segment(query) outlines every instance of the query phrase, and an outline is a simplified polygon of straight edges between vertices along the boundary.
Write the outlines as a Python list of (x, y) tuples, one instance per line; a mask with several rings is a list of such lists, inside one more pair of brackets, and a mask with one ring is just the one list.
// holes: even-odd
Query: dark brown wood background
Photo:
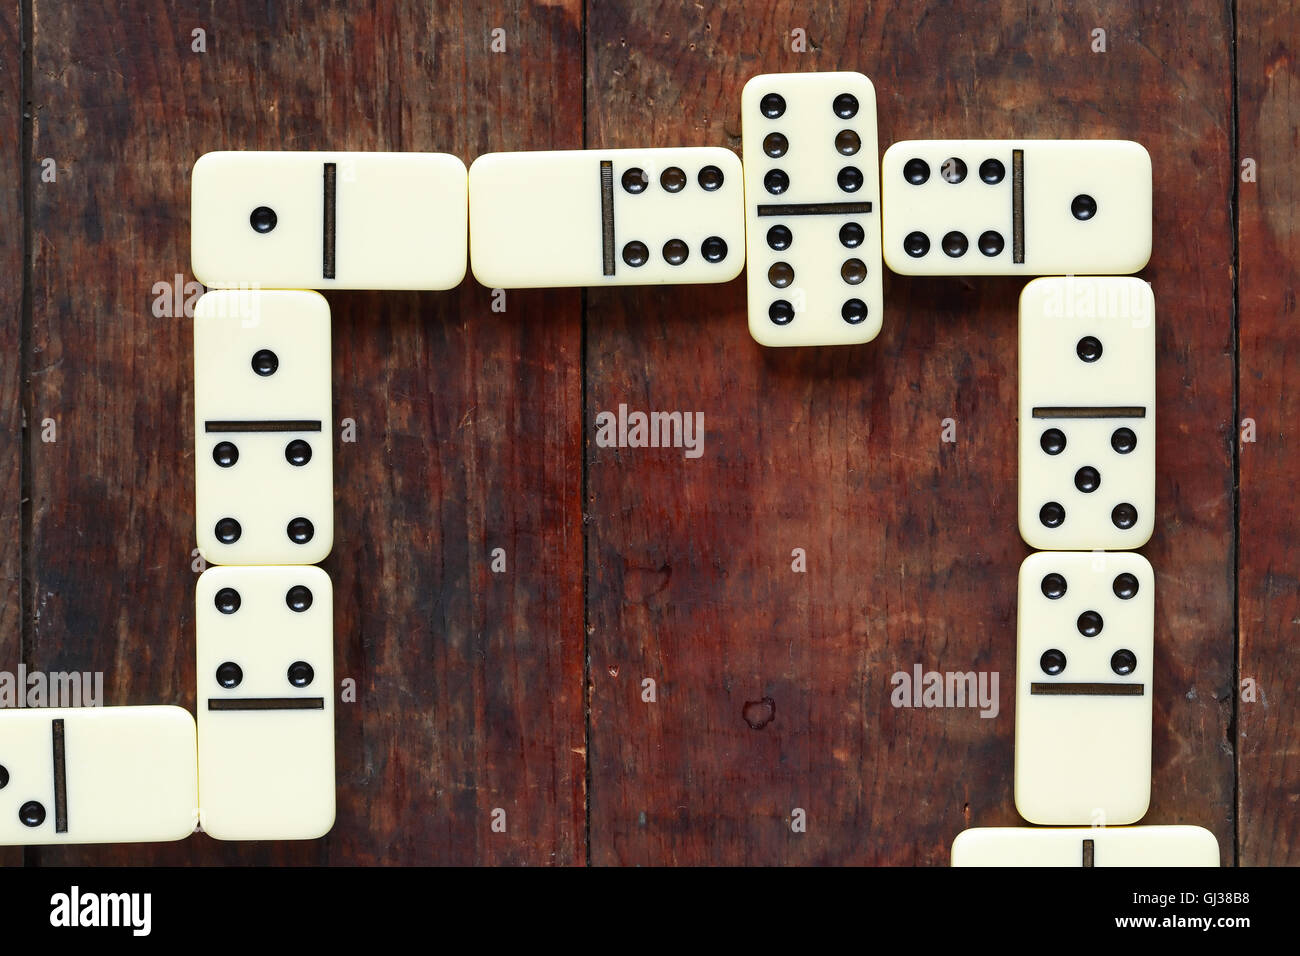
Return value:
[[(1026, 550), (1016, 532), (1016, 281), (887, 277), (884, 332), (869, 346), (765, 351), (747, 336), (743, 285), (509, 293), (504, 314), (472, 280), (453, 293), (333, 293), (336, 420), (355, 419), (357, 440), (337, 449), (336, 674), (357, 681), (358, 701), (337, 709), (339, 819), (328, 838), (308, 843), (222, 844), (200, 835), (179, 844), (0, 850), (0, 863), (946, 864), (951, 840), (965, 826), (1012, 825), (1015, 579)], [(472, 158), (489, 150), (740, 143), (740, 87), (756, 72), (856, 69), (878, 89), (881, 145), (916, 137), (1123, 137), (1143, 141), (1155, 161), (1155, 288), (1159, 352), (1158, 523), (1147, 553), (1159, 576), (1152, 823), (1200, 823), (1217, 833), (1225, 864), (1299, 863), (1300, 526), (1293, 507), (1300, 396), (1287, 388), (1297, 362), (1298, 2), (1088, 3), (681, 3), (391, 4), (363, 12), (344, 2), (79, 4), (7, 0), (0, 22), (0, 218), (0, 669), (103, 670), (109, 704), (194, 703), (191, 327), (184, 313), (155, 317), (153, 284), (189, 276), (189, 168), (209, 149), (431, 150)], [(596, 448), (594, 416), (619, 405), (705, 413), (705, 454)], [(891, 708), (889, 675), (914, 666), (1001, 673), (1001, 714)], [(745, 704), (769, 698), (775, 714), (751, 730)], [(791, 573), (792, 549), (807, 550), (807, 574)], [(506, 53), (489, 51), (494, 27), (505, 28)], [(944, 418), (956, 420), (957, 443), (940, 442)], [(806, 30), (808, 52), (790, 51), (793, 29)], [(488, 567), (496, 547), (507, 552), (506, 574)], [(1092, 29), (1105, 29), (1107, 52), (1092, 52)], [(1243, 159), (1255, 160), (1257, 182), (1240, 181)], [(57, 182), (41, 181), (44, 158), (56, 160)], [(206, 31), (206, 54), (190, 50), (196, 28)]]

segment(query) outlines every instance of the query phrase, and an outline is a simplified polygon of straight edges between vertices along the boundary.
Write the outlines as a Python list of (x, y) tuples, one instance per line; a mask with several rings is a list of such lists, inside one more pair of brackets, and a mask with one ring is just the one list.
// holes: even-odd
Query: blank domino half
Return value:
[(207, 287), (290, 289), (448, 289), (457, 286), (465, 276), (467, 255), (467, 179), (465, 165), (455, 156), (435, 153), (222, 151), (201, 155), (193, 169), (191, 195), (191, 255), (194, 274)]
[(330, 312), (324, 297), (312, 291), (224, 291), (205, 293), (195, 307), (195, 461), (197, 546), (209, 563), (250, 565), (316, 563), (330, 552), (333, 536)]
[(196, 594), (198, 757), (202, 830), (218, 840), (316, 839), (332, 828), (335, 812), (335, 781), (333, 679), (333, 607), (331, 583), (326, 573), (317, 567), (211, 567), (199, 577)]
[(1020, 568), (1017, 631), (1014, 791), (1018, 812), (1031, 823), (1053, 825), (1123, 825), (1136, 822), (1146, 813), (1150, 796), (1153, 681), (1154, 577), (1150, 563), (1139, 554), (1124, 552), (1038, 552), (1027, 557)]
[(884, 260), (894, 272), (911, 275), (1014, 275), (1129, 274), (1144, 268), (1150, 256), (1152, 232), (1152, 168), (1149, 154), (1138, 142), (1112, 140), (922, 140), (895, 142), (883, 155), (882, 172)]
[(877, 128), (874, 88), (868, 78), (857, 72), (764, 74), (747, 81), (742, 94), (742, 125), (746, 196), (748, 321), (752, 337), (765, 346), (802, 346), (856, 344), (873, 340), (880, 331), (883, 311)]
[(1149, 284), (1133, 277), (1065, 277), (1036, 279), (1025, 286), (1019, 302), (1019, 529), (1024, 540), (1034, 548), (1046, 550), (1133, 549), (1147, 543), (1155, 527), (1155, 304)]
[(0, 709), (0, 845), (177, 841), (190, 835), (195, 829), (198, 809), (195, 722), (187, 710), (173, 706)]
[(1132, 867), (1147, 866), (1170, 867), (1219, 867), (1220, 861), (1219, 846), (1213, 832), (1198, 826), (1171, 825), (1165, 826), (1050, 828), (1017, 827), (968, 829), (957, 835), (952, 847), (950, 864), (954, 867)]
[(477, 158), (470, 167), (470, 263), (477, 282), (495, 289), (614, 285), (721, 283), (737, 277), (744, 264), (743, 184), (740, 160), (730, 150), (718, 147), (661, 148), (490, 153)]

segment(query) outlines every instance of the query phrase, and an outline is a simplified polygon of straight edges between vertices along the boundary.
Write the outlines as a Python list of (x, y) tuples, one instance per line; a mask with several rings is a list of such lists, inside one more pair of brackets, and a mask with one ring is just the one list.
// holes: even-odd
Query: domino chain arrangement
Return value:
[(888, 147), (878, 165), (875, 89), (859, 72), (758, 75), (746, 84), (741, 101), (744, 165), (729, 148), (707, 147), (492, 153), (466, 166), (453, 155), (412, 153), (216, 152), (198, 158), (192, 176), (192, 266), (209, 291), (197, 303), (194, 322), (196, 515), (199, 551), (209, 564), (196, 588), (197, 717), (171, 706), (0, 711), (0, 844), (177, 841), (200, 827), (215, 839), (311, 839), (329, 832), (335, 813), (332, 588), (320, 562), (333, 546), (330, 314), (323, 289), (451, 289), (471, 267), (477, 281), (492, 288), (711, 283), (733, 280), (747, 262), (748, 330), (767, 347), (851, 345), (875, 339), (883, 320), (882, 274), (1029, 276), (1019, 307), (1019, 530), (1034, 549), (1019, 574), (1014, 788), (1017, 810), (1032, 826), (966, 830), (952, 844), (952, 865), (1219, 865), (1218, 842), (1200, 826), (1138, 826), (1150, 797), (1155, 575), (1139, 549), (1155, 527), (1155, 303), (1149, 285), (1133, 276), (1151, 256), (1152, 172), (1146, 149), (1129, 141), (994, 140), (904, 141)]

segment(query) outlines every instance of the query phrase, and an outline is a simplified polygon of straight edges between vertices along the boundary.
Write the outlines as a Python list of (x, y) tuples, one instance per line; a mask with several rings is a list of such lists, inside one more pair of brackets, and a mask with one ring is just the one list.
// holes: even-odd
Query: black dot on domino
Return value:
[(1068, 586), (1065, 577), (1057, 572), (1049, 572), (1041, 581), (1040, 588), (1045, 597), (1051, 600), (1058, 600), (1064, 596)]
[(1066, 658), (1064, 653), (1058, 649), (1053, 648), (1046, 651), (1040, 656), (1040, 667), (1046, 674), (1054, 676), (1058, 675), (1064, 671), (1066, 664)]
[(287, 528), (287, 534), (290, 540), (297, 544), (305, 544), (311, 541), (314, 535), (314, 527), (311, 521), (305, 517), (299, 516), (289, 522)]
[(1133, 652), (1127, 649), (1120, 649), (1113, 654), (1111, 660), (1111, 668), (1118, 675), (1125, 676), (1133, 673), (1136, 667), (1136, 657)]
[(1136, 523), (1138, 517), (1137, 510), (1131, 503), (1120, 503), (1113, 508), (1111, 516), (1112, 523), (1121, 530), (1131, 529)]
[(994, 158), (990, 158), (983, 161), (980, 166), (979, 173), (981, 179), (985, 184), (994, 185), (1002, 181), (1005, 175), (1005, 168), (1002, 162)]
[(832, 105), (834, 114), (841, 119), (849, 119), (853, 117), (857, 114), (859, 107), (859, 103), (857, 99), (854, 95), (847, 93), (841, 93), (834, 98)]
[(216, 609), (221, 613), (227, 615), (236, 613), (239, 609), (242, 602), (240, 594), (235, 588), (223, 587), (216, 592), (214, 602)]
[(632, 167), (625, 171), (621, 178), (621, 184), (624, 190), (631, 194), (639, 194), (645, 191), (649, 182), (649, 178), (645, 171), (640, 168)]
[(784, 135), (778, 132), (774, 132), (767, 134), (763, 141), (763, 151), (770, 158), (779, 158), (785, 155), (788, 149), (788, 140)]
[(221, 441), (213, 448), (213, 457), (214, 461), (219, 467), (228, 468), (237, 463), (239, 456), (238, 448), (234, 443), (227, 441)]
[(840, 170), (837, 176), (837, 182), (841, 190), (848, 192), (855, 192), (863, 186), (864, 178), (861, 170), (853, 166), (846, 166)]
[(1071, 211), (1073, 216), (1080, 221), (1085, 221), (1095, 217), (1097, 210), (1097, 204), (1094, 198), (1085, 194), (1081, 194), (1073, 198), (1071, 205)]
[(1091, 609), (1080, 614), (1076, 623), (1080, 634), (1086, 637), (1097, 637), (1103, 629), (1104, 623), (1101, 614)]
[(3, 789), (9, 783), (9, 774), (6, 768), (2, 765), (0, 765), (0, 789)]
[(909, 257), (916, 258), (920, 258), (925, 256), (929, 252), (930, 246), (930, 239), (923, 233), (918, 231), (908, 234), (904, 240), (904, 250)]
[(865, 231), (859, 223), (855, 222), (847, 222), (842, 225), (839, 231), (839, 237), (841, 244), (847, 248), (855, 248), (862, 244), (865, 238)]
[(1065, 509), (1060, 503), (1053, 501), (1049, 501), (1040, 508), (1040, 522), (1045, 526), (1051, 528), (1059, 527), (1065, 521)]
[(625, 244), (622, 253), (623, 261), (629, 266), (635, 268), (645, 265), (649, 257), (648, 247), (642, 242), (634, 240)]
[(277, 226), (278, 218), (274, 210), (265, 206), (259, 206), (252, 210), (250, 217), (250, 224), (254, 231), (261, 234), (269, 233)]
[(1063, 452), (1066, 446), (1067, 442), (1064, 432), (1056, 428), (1050, 428), (1045, 430), (1040, 438), (1040, 446), (1046, 454), (1055, 456)]
[(1077, 470), (1074, 480), (1075, 486), (1080, 492), (1087, 493), (1095, 492), (1099, 488), (1101, 477), (1098, 470), (1091, 466), (1083, 466)]
[(242, 530), (239, 522), (232, 517), (224, 517), (217, 522), (214, 529), (217, 540), (224, 544), (232, 544), (239, 540)]
[(952, 231), (943, 236), (942, 247), (945, 254), (952, 258), (959, 258), (967, 252), (969, 245), (967, 237), (959, 231)]
[(978, 241), (978, 247), (981, 253), (988, 257), (993, 257), (1001, 254), (1005, 246), (1004, 240), (1001, 234), (995, 231), (990, 230), (981, 234)]
[(964, 161), (956, 157), (950, 157), (941, 164), (940, 175), (947, 182), (951, 184), (958, 184), (965, 180), (967, 173), (967, 167)]
[(785, 288), (791, 285), (795, 275), (793, 267), (786, 262), (778, 261), (771, 266), (768, 271), (768, 279), (770, 284), (777, 288)]
[(1122, 600), (1129, 600), (1136, 596), (1140, 587), (1137, 577), (1129, 572), (1123, 572), (1116, 576), (1111, 587), (1115, 595)]
[(1094, 336), (1085, 336), (1079, 340), (1076, 346), (1076, 353), (1081, 360), (1087, 363), (1092, 363), (1099, 360), (1103, 352), (1102, 343)]
[(689, 253), (689, 246), (684, 240), (677, 238), (669, 240), (664, 244), (662, 252), (664, 259), (671, 265), (677, 266), (682, 264), (687, 260)]
[(793, 236), (791, 230), (787, 227), (783, 225), (775, 225), (770, 227), (767, 233), (766, 240), (769, 247), (776, 251), (783, 251), (791, 246)]
[(45, 821), (46, 813), (44, 806), (36, 801), (28, 801), (19, 808), (18, 814), (20, 822), (25, 826), (32, 828), (38, 827)]
[(841, 309), (842, 318), (848, 323), (852, 325), (859, 324), (867, 319), (868, 309), (866, 304), (863, 300), (856, 298), (851, 298), (844, 303)]
[(1113, 449), (1120, 454), (1129, 454), (1136, 448), (1136, 435), (1132, 430), (1126, 427), (1122, 427), (1115, 430), (1111, 437), (1111, 444)]
[(905, 180), (912, 185), (921, 185), (928, 181), (930, 174), (930, 167), (925, 161), (919, 158), (912, 158), (905, 163), (903, 170)]
[(680, 192), (686, 185), (688, 180), (684, 171), (678, 167), (673, 166), (666, 169), (660, 174), (660, 184), (663, 189), (670, 193)]
[(854, 155), (859, 151), (861, 144), (859, 135), (855, 131), (846, 129), (839, 132), (835, 138), (835, 149), (842, 155), (849, 156)]
[(286, 444), (285, 455), (286, 459), (292, 466), (301, 467), (310, 462), (312, 455), (311, 445), (304, 439), (295, 439)]
[(306, 611), (312, 606), (313, 598), (311, 590), (306, 585), (293, 585), (286, 593), (286, 604), (293, 611), (299, 613)]
[(275, 352), (268, 349), (261, 349), (254, 354), (251, 361), (251, 365), (254, 373), (262, 377), (267, 377), (275, 373), (278, 369), (278, 357)]
[(290, 665), (287, 674), (289, 682), (293, 687), (302, 688), (311, 684), (314, 678), (314, 670), (309, 663), (302, 661), (297, 661)]
[(715, 191), (723, 185), (725, 177), (722, 171), (719, 167), (711, 165), (707, 165), (700, 170), (697, 178), (698, 184), (706, 191)]
[(867, 268), (861, 259), (851, 258), (844, 261), (840, 270), (843, 281), (851, 285), (861, 284), (867, 276)]
[(774, 169), (767, 172), (764, 177), (764, 187), (770, 194), (777, 195), (784, 193), (789, 189), (790, 183), (788, 175), (782, 170), (778, 169)]
[(216, 671), (216, 679), (219, 685), (226, 689), (232, 689), (238, 686), (242, 682), (243, 674), (239, 665), (233, 662), (227, 661), (219, 665)]
[(791, 303), (786, 300), (776, 300), (769, 307), (769, 317), (772, 322), (779, 326), (788, 325), (794, 318), (794, 309)]
[(784, 99), (780, 94), (774, 93), (768, 93), (761, 98), (760, 103), (760, 110), (763, 116), (769, 119), (775, 119), (780, 117), (784, 114), (786, 107), (786, 103)]
[(701, 254), (707, 262), (717, 263), (726, 258), (728, 250), (725, 240), (717, 236), (709, 236), (703, 242), (701, 248)]

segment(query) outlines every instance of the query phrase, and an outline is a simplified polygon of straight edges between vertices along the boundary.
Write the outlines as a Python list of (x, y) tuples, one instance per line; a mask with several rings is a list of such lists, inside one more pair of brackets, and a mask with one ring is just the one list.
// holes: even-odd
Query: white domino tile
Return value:
[(874, 339), (881, 329), (883, 312), (877, 124), (874, 88), (868, 78), (857, 72), (765, 74), (749, 79), (742, 93), (742, 125), (746, 199), (748, 320), (752, 338), (766, 346), (857, 345)]
[(882, 161), (883, 255), (891, 270), (902, 275), (995, 275), (1128, 274), (1142, 269), (1150, 258), (1152, 230), (1152, 168), (1149, 153), (1137, 142), (1112, 140), (923, 140), (898, 142), (887, 148)]
[(0, 710), (0, 845), (152, 842), (181, 840), (194, 832), (198, 809), (195, 722), (187, 710), (172, 706), (125, 706)]
[(975, 828), (962, 831), (953, 842), (950, 864), (954, 867), (1217, 867), (1221, 864), (1219, 846), (1213, 833), (1201, 827), (1184, 825), (1160, 825), (1156, 826), (1044, 828), (1029, 827)]
[(207, 292), (197, 303), (194, 322), (196, 526), (199, 551), (209, 563), (247, 565), (315, 563), (329, 554), (333, 538), (333, 505), (330, 312), (324, 297), (312, 291)]
[(207, 287), (287, 289), (450, 289), (463, 281), (467, 258), (467, 173), (459, 157), (439, 153), (222, 151), (202, 155), (193, 168), (191, 198), (191, 258), (195, 276)]
[(661, 148), (490, 153), (477, 158), (470, 167), (470, 264), (477, 282), (493, 288), (716, 283), (736, 278), (744, 264), (743, 186), (740, 160), (730, 150), (718, 147)]
[(1130, 549), (1144, 545), (1153, 534), (1155, 518), (1155, 304), (1149, 284), (1131, 277), (1063, 277), (1032, 280), (1020, 296), (1019, 367), (1019, 524), (1022, 537), (1032, 547), (1045, 550)]

